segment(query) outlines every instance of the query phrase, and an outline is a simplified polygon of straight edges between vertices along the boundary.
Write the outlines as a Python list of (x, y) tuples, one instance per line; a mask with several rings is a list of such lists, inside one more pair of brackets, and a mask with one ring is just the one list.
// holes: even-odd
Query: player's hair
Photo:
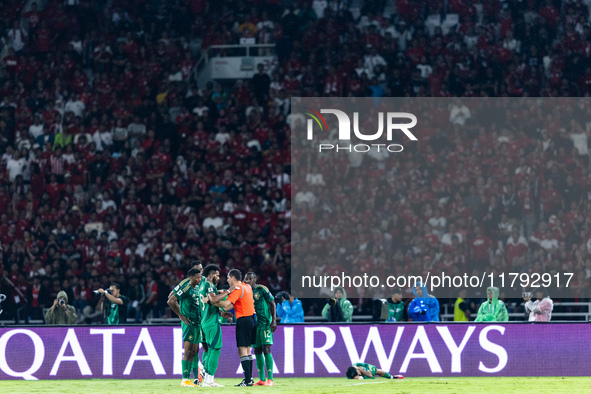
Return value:
[(350, 366), (347, 370), (346, 375), (348, 379), (353, 379), (358, 376), (358, 372), (356, 367), (352, 366)]
[(109, 286), (115, 286), (116, 288), (116, 289), (120, 290), (121, 288), (119, 284), (120, 283), (114, 282)]
[(193, 276), (197, 274), (201, 273), (201, 270), (200, 270), (196, 268), (192, 268), (188, 271), (187, 276), (189, 277)]
[(251, 272), (246, 273), (245, 277), (249, 276), (250, 275), (254, 277), (255, 278), (257, 278), (257, 274), (256, 273), (251, 271)]
[(206, 266), (203, 271), (203, 275), (204, 277), (208, 277), (212, 272), (218, 271), (220, 270), (219, 266), (213, 264), (209, 264), (211, 265)]
[(198, 265), (202, 265), (203, 266), (202, 262), (198, 259), (197, 259), (193, 261), (192, 261), (190, 265), (192, 267), (194, 267)]
[(236, 269), (233, 269), (228, 272), (228, 275), (234, 278), (239, 281), (243, 280), (242, 279), (242, 275), (240, 271)]

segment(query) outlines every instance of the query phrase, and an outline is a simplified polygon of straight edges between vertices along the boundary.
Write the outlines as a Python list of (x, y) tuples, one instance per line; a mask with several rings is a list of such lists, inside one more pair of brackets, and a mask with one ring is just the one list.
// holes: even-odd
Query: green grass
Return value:
[(571, 393), (587, 393), (591, 391), (591, 377), (524, 377), (510, 378), (506, 377), (450, 378), (416, 378), (408, 377), (403, 380), (389, 380), (378, 377), (374, 380), (354, 381), (343, 378), (277, 378), (275, 387), (263, 387), (237, 388), (233, 387), (241, 379), (216, 379), (220, 384), (224, 384), (226, 388), (180, 388), (180, 379), (170, 380), (114, 380), (108, 379), (25, 381), (0, 381), (0, 393), (84, 393), (88, 392), (105, 394), (106, 393), (177, 393), (198, 390), (238, 393), (266, 392), (283, 393), (361, 393), (439, 393), (544, 393), (566, 392)]

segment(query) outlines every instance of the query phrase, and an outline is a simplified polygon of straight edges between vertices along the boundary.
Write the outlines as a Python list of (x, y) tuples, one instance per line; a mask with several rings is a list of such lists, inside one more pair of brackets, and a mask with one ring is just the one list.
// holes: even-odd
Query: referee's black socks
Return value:
[(250, 382), (252, 378), (252, 362), (251, 355), (247, 355), (249, 356), (242, 356), (240, 359), (242, 367), (244, 372), (245, 380), (246, 383)]

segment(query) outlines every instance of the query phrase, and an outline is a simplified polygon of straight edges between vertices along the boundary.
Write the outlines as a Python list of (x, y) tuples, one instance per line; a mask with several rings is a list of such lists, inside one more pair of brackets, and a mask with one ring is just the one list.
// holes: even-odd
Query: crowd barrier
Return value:
[[(584, 323), (522, 323), (486, 324), (480, 323), (405, 324), (295, 325), (279, 326), (274, 335), (273, 351), (276, 377), (343, 377), (348, 366), (355, 362), (371, 363), (384, 370), (412, 377), (435, 376), (439, 377), (460, 376), (587, 376), (591, 367), (591, 325)], [(181, 378), (182, 341), (181, 327), (176, 326), (128, 326), (24, 327), (0, 328), (0, 379), (55, 379), (122, 378), (130, 379)], [(223, 347), (216, 376), (222, 378), (240, 377), (242, 372), (235, 343), (235, 326), (222, 326)]]

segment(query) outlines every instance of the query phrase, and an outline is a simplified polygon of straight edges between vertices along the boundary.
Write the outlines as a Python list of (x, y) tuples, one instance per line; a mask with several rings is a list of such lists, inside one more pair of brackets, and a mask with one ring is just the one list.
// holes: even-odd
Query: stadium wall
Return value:
[[(276, 377), (343, 377), (347, 367), (356, 361), (368, 362), (392, 373), (400, 373), (410, 377), (431, 376), (588, 376), (591, 365), (591, 324), (584, 323), (552, 324), (511, 323), (503, 324), (454, 324), (302, 325), (280, 326), (275, 333), (273, 351)], [(124, 326), (116, 327), (88, 326), (83, 327), (32, 327), (0, 328), (0, 379), (60, 379), (115, 378), (139, 379), (154, 378), (181, 378), (182, 336), (180, 326)], [(240, 377), (242, 372), (235, 345), (235, 326), (224, 326), (222, 330), (224, 342), (217, 377)]]

